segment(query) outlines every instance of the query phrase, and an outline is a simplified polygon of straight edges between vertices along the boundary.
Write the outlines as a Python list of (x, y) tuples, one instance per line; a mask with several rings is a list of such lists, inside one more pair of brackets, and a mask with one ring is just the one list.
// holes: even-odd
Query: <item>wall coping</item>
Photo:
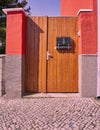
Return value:
[(2, 9), (5, 14), (7, 15), (8, 12), (14, 12), (19, 11), (17, 12), (21, 11), (26, 14), (23, 8), (8, 8), (6, 9)]
[(97, 56), (99, 54), (79, 54), (81, 55), (85, 55), (83, 56), (87, 55), (85, 56), (90, 55), (88, 56), (93, 55)]
[(80, 13), (83, 12), (92, 12), (94, 10), (92, 9), (79, 9), (79, 10), (77, 14), (78, 17)]
[(0, 58), (5, 57), (7, 56), (4, 54), (0, 54)]

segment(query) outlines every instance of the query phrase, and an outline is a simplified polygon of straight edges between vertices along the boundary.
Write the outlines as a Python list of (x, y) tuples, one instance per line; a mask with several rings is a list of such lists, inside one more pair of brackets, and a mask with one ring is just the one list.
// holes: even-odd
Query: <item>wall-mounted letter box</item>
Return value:
[(56, 49), (59, 50), (71, 50), (71, 45), (72, 47), (71, 43), (72, 39), (71, 41), (71, 37), (57, 37), (56, 42)]

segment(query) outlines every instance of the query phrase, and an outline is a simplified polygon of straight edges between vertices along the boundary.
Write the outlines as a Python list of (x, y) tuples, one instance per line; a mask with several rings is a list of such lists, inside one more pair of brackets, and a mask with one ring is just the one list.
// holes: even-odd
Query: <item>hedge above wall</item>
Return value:
[(0, 48), (0, 54), (5, 54), (5, 45), (1, 45)]

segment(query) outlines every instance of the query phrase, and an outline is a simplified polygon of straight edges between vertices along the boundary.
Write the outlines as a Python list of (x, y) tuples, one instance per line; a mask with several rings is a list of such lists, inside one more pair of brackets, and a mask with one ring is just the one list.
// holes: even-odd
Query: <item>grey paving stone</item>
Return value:
[(75, 94), (73, 98), (73, 96), (55, 97), (50, 98), (52, 97), (34, 98), (25, 98), (21, 99), (9, 100), (2, 98), (0, 98), (0, 130), (100, 130), (100, 106), (99, 106), (92, 101), (91, 98), (81, 98), (78, 96), (75, 97)]

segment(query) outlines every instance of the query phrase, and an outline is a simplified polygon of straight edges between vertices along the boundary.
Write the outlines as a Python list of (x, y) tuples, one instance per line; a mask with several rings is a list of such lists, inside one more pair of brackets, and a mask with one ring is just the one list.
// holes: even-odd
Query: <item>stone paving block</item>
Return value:
[(70, 96), (66, 97), (64, 95), (64, 98), (60, 97), (48, 98), (50, 97), (42, 98), (27, 98), (19, 99), (9, 100), (2, 98), (0, 98), (0, 130), (46, 130), (100, 130), (100, 107), (96, 104), (89, 98), (81, 98), (77, 96), (75, 97)]
[(0, 57), (0, 69), (2, 69), (2, 59)]

